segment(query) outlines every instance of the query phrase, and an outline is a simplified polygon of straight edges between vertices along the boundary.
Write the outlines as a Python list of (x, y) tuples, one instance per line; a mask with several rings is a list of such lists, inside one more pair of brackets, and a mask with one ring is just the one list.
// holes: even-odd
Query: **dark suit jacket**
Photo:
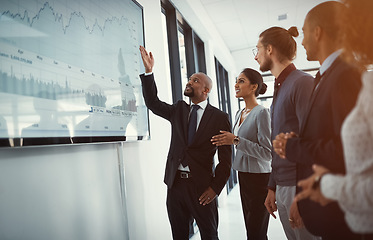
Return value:
[[(190, 110), (190, 106), (184, 101), (179, 101), (172, 105), (166, 103), (159, 100), (157, 96), (157, 90), (153, 75), (146, 76), (140, 75), (142, 83), (143, 94), (146, 105), (153, 113), (170, 121), (172, 128), (172, 133), (170, 147), (167, 159), (164, 181), (167, 184), (168, 188), (172, 188), (176, 173), (183, 158), (187, 158), (189, 167), (192, 175), (192, 178), (201, 194), (210, 186), (218, 195), (224, 187), (230, 174), (231, 162), (231, 156), (232, 146), (223, 146), (217, 147), (211, 143), (211, 137), (220, 133), (219, 130), (230, 131), (231, 127), (229, 119), (227, 114), (208, 104), (205, 110), (194, 138), (194, 141), (188, 146), (187, 138), (188, 134), (188, 119)], [(213, 160), (217, 149), (219, 162), (213, 173)]]
[[(341, 138), (341, 127), (344, 120), (355, 104), (361, 85), (360, 74), (356, 69), (337, 58), (330, 67), (324, 74), (320, 84), (311, 97), (305, 119), (300, 128), (299, 138), (295, 138), (289, 139), (286, 146), (286, 154), (288, 159), (297, 163), (297, 181), (307, 178), (313, 173), (312, 168), (312, 164), (316, 163), (327, 168), (332, 172), (341, 174), (345, 173), (345, 168)], [(298, 205), (300, 213), (307, 228), (310, 232), (316, 235), (322, 236), (345, 226), (343, 213), (335, 202), (324, 207), (309, 200), (302, 200)]]

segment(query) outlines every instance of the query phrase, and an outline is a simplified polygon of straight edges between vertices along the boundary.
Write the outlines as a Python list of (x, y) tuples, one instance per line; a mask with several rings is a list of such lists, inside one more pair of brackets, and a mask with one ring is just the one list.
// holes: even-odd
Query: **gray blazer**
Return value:
[[(253, 108), (248, 116), (242, 123), (238, 131), (238, 135), (240, 139), (239, 143), (236, 147), (236, 155), (232, 166), (236, 171), (255, 173), (271, 173), (271, 141), (270, 118), (269, 110), (261, 105), (258, 105)], [(238, 126), (242, 110), (239, 110), (236, 115), (233, 129)]]

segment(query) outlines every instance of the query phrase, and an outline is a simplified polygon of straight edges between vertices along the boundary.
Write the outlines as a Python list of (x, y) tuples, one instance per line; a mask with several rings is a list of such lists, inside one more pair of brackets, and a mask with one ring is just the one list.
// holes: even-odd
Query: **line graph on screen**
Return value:
[(32, 1), (6, 1), (1, 5), (0, 32), (0, 100), (4, 103), (0, 107), (0, 137), (13, 139), (69, 137), (72, 142), (72, 137), (101, 137), (120, 136), (137, 139), (149, 135), (147, 113), (141, 94), (141, 85), (138, 77), (141, 67), (138, 46), (143, 43), (142, 9), (135, 1), (110, 1), (104, 3), (100, 1), (66, 1), (62, 2), (50, 0), (44, 2)]

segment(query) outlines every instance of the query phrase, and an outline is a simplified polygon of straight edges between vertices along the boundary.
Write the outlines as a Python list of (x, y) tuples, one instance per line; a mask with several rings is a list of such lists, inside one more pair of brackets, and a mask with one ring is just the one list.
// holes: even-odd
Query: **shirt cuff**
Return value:
[(342, 175), (330, 174), (329, 173), (324, 175), (323, 176), (320, 183), (320, 189), (323, 195), (327, 198), (333, 200), (338, 200), (341, 194), (341, 190), (343, 182), (343, 178), (344, 178)]

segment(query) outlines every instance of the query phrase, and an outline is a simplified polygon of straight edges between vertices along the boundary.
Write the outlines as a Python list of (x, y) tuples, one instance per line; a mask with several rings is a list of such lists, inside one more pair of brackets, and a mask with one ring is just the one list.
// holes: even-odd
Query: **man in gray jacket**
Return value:
[[(282, 132), (295, 131), (291, 129), (298, 129), (303, 117), (313, 86), (313, 77), (297, 69), (292, 62), (296, 54), (296, 41), (293, 39), (299, 35), (298, 31), (296, 27), (292, 27), (288, 30), (278, 27), (273, 27), (266, 30), (260, 34), (255, 55), (255, 60), (259, 63), (261, 72), (270, 70), (275, 78), (275, 87), (271, 109), (271, 115), (272, 141), (276, 135)], [(290, 208), (296, 192), (296, 164), (286, 159), (281, 159), (274, 151), (272, 154), (272, 171), (268, 186), (268, 192), (265, 205), (269, 213), (276, 219), (274, 212), (278, 210), (280, 218), (285, 234), (289, 240), (299, 240), (318, 239), (309, 233), (303, 226), (302, 220), (298, 213), (295, 219), (290, 218)], [(297, 213), (296, 205), (292, 205), (296, 208), (291, 210)]]

